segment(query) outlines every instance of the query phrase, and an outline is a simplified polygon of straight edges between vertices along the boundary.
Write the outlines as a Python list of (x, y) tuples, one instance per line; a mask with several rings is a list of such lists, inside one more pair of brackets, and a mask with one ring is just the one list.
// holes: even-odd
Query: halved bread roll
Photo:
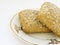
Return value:
[(27, 9), (29, 10), (24, 10), (20, 12), (19, 13), (19, 20), (20, 20), (23, 31), (28, 33), (32, 33), (35, 32), (33, 33), (38, 32), (52, 32), (50, 30), (43, 25), (42, 24), (39, 20), (36, 19), (37, 13), (40, 12), (35, 10), (31, 10)]
[(45, 26), (47, 27), (52, 31), (58, 36), (60, 37), (60, 9), (55, 5), (49, 2), (45, 2), (41, 7), (37, 17), (37, 19), (43, 23), (43, 25), (47, 25)]

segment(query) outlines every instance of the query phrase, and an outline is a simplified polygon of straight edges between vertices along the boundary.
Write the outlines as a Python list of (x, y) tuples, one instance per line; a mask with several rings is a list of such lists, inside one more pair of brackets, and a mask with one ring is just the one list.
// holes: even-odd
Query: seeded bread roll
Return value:
[(55, 5), (49, 2), (45, 2), (41, 7), (41, 8), (38, 14), (37, 19), (43, 23), (43, 25), (47, 25), (45, 26), (47, 27), (58, 36), (60, 37), (60, 9)]
[(31, 33), (35, 32), (33, 33), (38, 32), (50, 32), (49, 29), (42, 25), (42, 23), (38, 22), (40, 21), (36, 19), (36, 18), (38, 11), (34, 10), (31, 10), (27, 9), (29, 10), (24, 10), (20, 12), (19, 13), (19, 17), (23, 31), (27, 33)]

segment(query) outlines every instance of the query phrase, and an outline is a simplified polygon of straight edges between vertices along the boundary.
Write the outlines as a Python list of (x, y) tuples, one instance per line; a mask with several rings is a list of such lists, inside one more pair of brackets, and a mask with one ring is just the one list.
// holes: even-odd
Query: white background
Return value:
[[(47, 1), (51, 2), (55, 4), (59, 7), (60, 7), (60, 1), (58, 0), (0, 0), (0, 45), (27, 45), (25, 43), (20, 40), (18, 40), (15, 36), (14, 38), (12, 31), (11, 33), (10, 25), (9, 27), (10, 20), (14, 14), (15, 14), (20, 11), (24, 9), (35, 9), (39, 10), (39, 9), (43, 2), (44, 3), (46, 1)], [(43, 42), (42, 41), (42, 43), (43, 43)]]

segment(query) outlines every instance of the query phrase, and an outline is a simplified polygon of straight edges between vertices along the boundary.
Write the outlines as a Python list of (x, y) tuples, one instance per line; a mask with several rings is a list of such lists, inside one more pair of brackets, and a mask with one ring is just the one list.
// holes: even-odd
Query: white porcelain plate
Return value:
[(10, 27), (14, 34), (20, 39), (21, 39), (26, 42), (34, 45), (59, 45), (60, 43), (60, 38), (59, 38), (55, 35), (52, 33), (37, 33), (27, 34), (22, 31), (21, 26), (19, 22), (18, 14), (17, 14), (13, 16), (10, 22)]

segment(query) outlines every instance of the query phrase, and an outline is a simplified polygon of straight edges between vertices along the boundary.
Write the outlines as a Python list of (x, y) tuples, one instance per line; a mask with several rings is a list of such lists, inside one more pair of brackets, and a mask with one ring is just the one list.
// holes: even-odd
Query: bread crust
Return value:
[(23, 11), (19, 12), (18, 16), (19, 14), (19, 18), (23, 31), (27, 33), (31, 33), (42, 32), (51, 32), (51, 31), (40, 23), (39, 20), (36, 19), (37, 15), (37, 13), (40, 11), (27, 9), (25, 10), (21, 10)]
[(54, 33), (58, 36), (60, 37), (60, 9), (55, 5), (49, 2), (45, 2), (41, 7), (37, 17), (38, 21), (39, 20), (45, 25)]

